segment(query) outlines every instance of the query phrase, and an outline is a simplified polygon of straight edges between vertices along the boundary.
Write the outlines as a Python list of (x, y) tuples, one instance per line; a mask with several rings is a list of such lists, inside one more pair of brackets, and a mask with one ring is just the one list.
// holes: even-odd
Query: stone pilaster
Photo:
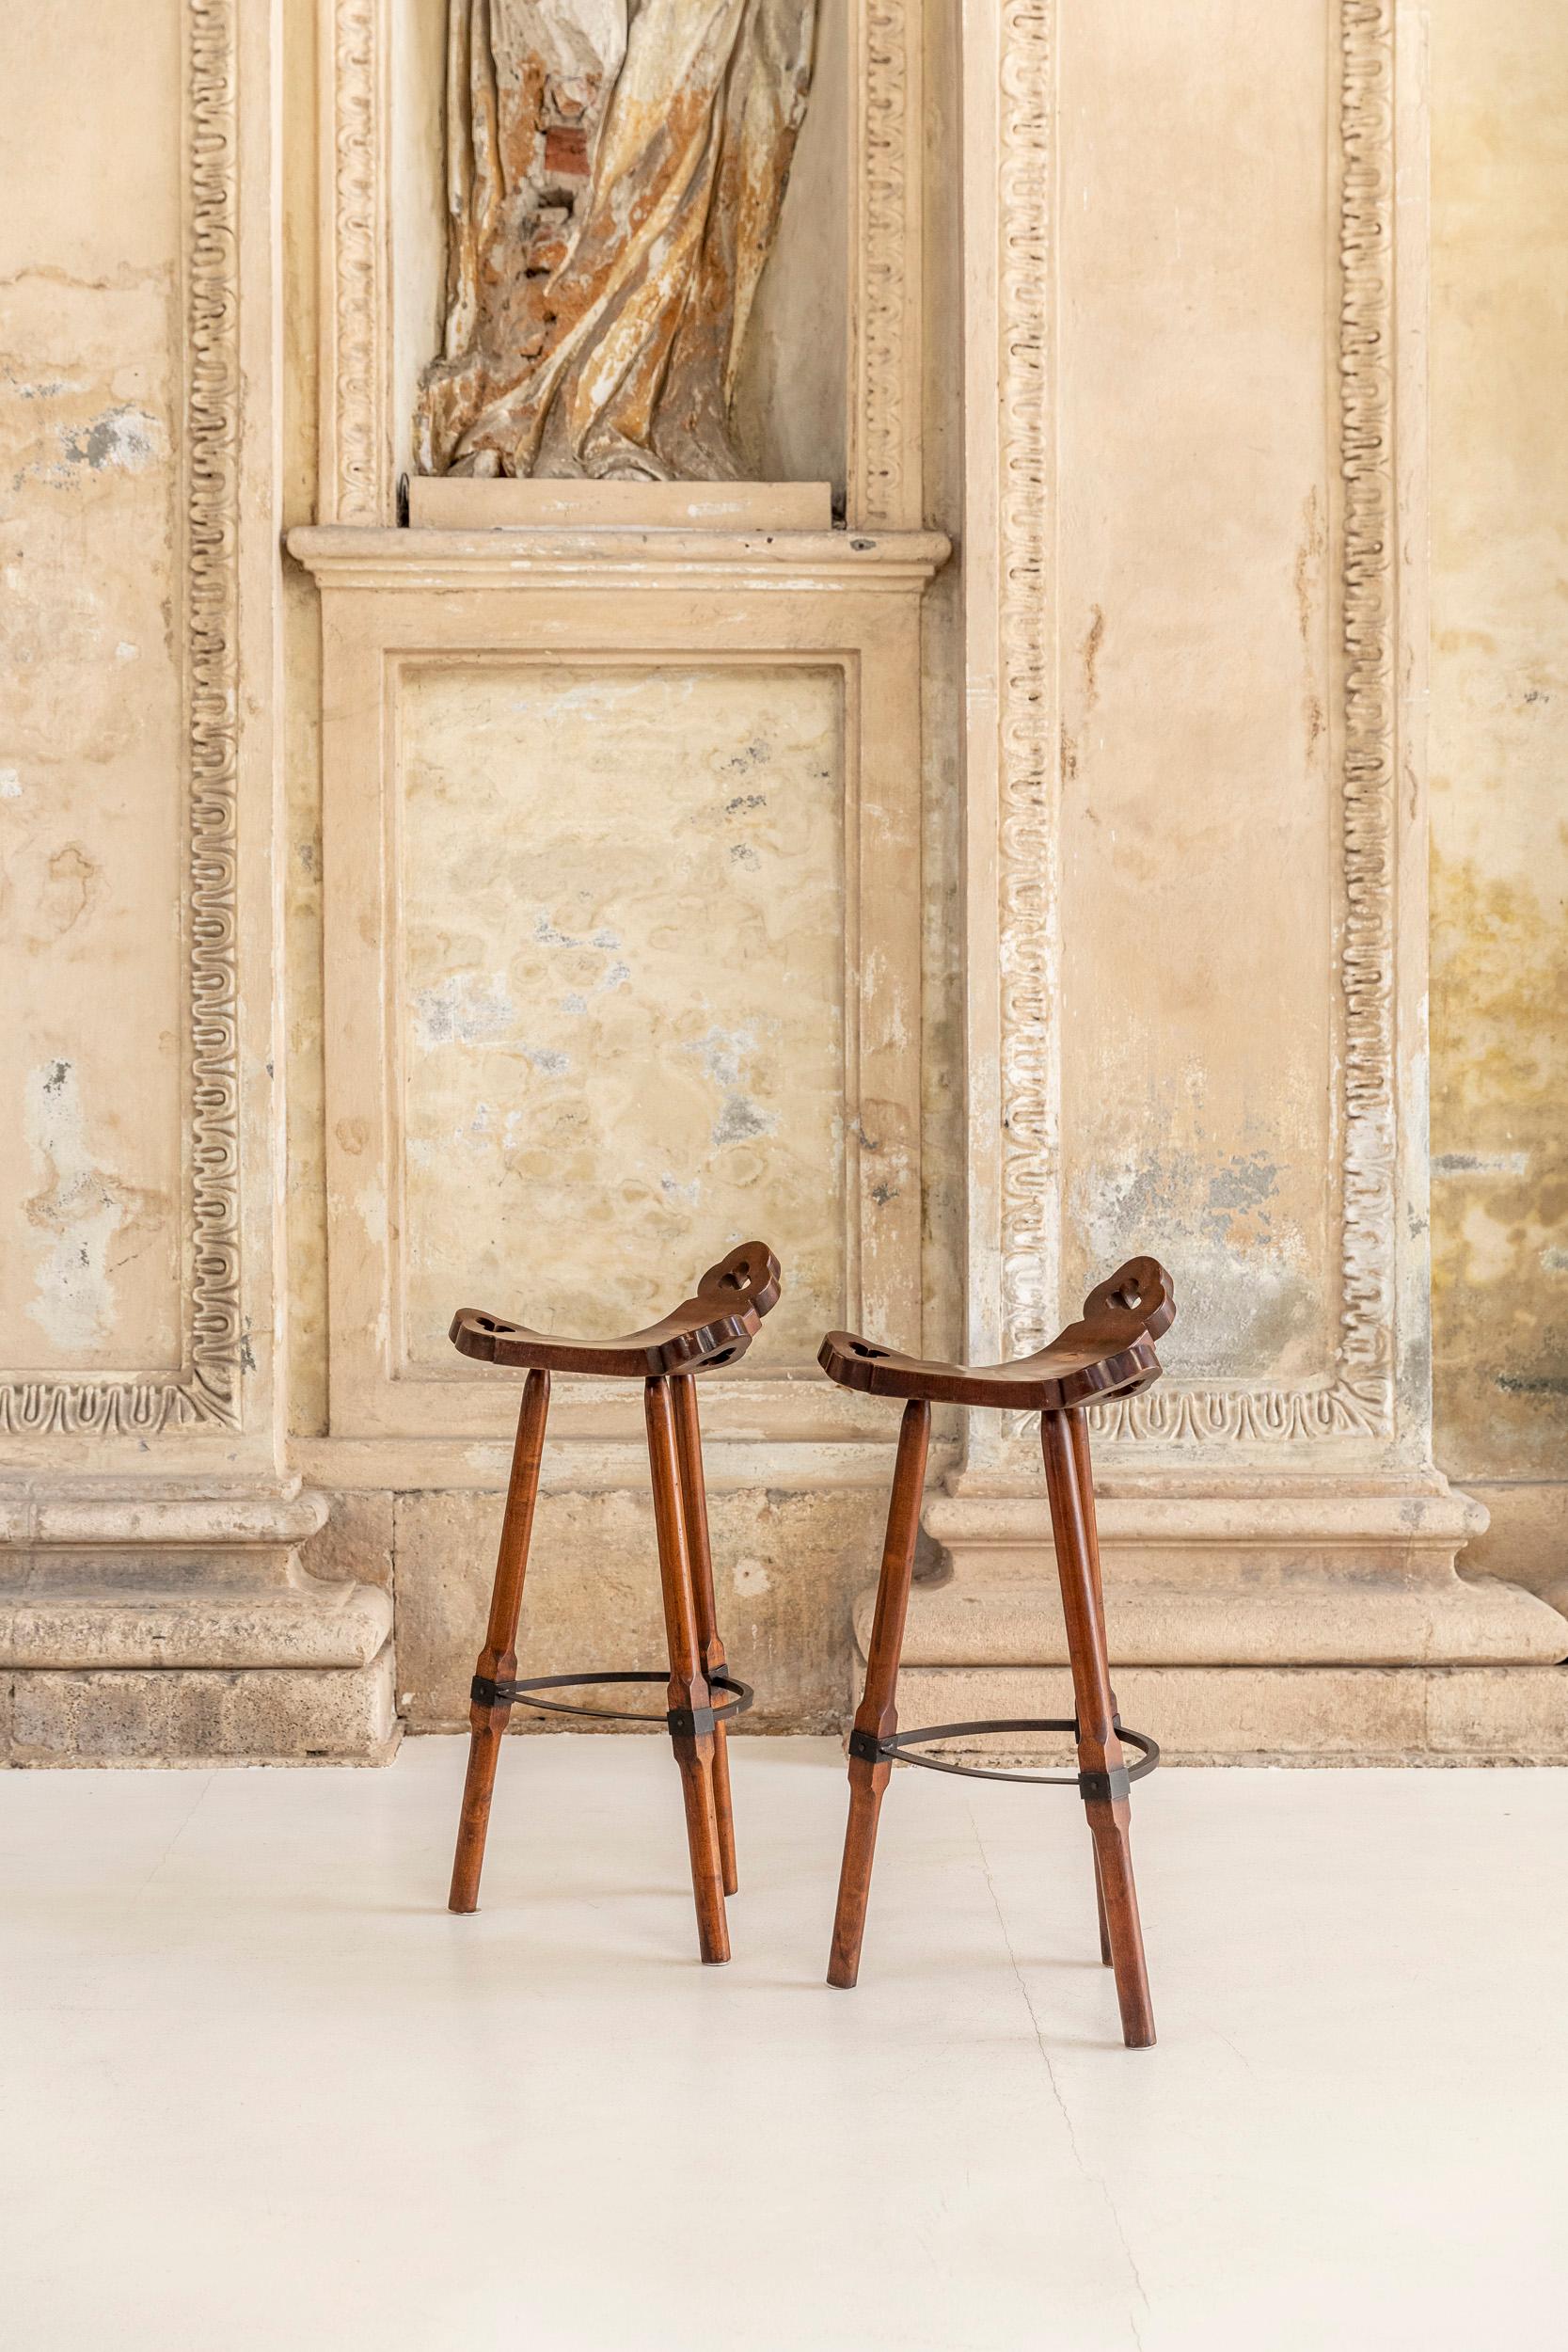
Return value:
[[(966, 27), (967, 336), (969, 1355), (975, 1362), (1028, 1352), (1071, 1317), (1087, 1285), (1136, 1248), (1171, 1266), (1180, 1306), (1161, 1386), (1095, 1418), (1110, 1636), (1123, 1713), (1180, 1755), (1386, 1760), (1568, 1755), (1568, 1621), (1518, 1587), (1455, 1570), (1486, 1516), (1432, 1468), (1426, 1116), (1425, 104), (1418, 13), (1373, 4), (1267, 26), (1227, 83), (1211, 23), (1060, 4)], [(947, 1574), (912, 1597), (901, 1696), (906, 1720), (1069, 1712), (1044, 1489), (1031, 1433), (975, 1417), (963, 1467), (926, 1514)], [(1225, 84), (1224, 149), (1201, 136), (1182, 99)], [(1279, 167), (1243, 192), (1234, 162), (1243, 129)]]

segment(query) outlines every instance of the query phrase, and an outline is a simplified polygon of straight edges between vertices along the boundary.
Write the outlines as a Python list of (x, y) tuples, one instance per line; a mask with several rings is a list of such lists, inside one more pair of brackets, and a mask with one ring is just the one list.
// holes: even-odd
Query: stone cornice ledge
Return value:
[(908, 593), (923, 589), (948, 560), (952, 544), (942, 533), (924, 532), (725, 532), (672, 529), (565, 529), (508, 526), (474, 531), (322, 525), (295, 527), (285, 535), (288, 552), (325, 585), (337, 589), (412, 591), (512, 587), (552, 592), (618, 588)]
[(16, 1480), (0, 1484), (0, 1556), (7, 1550), (178, 1551), (294, 1548), (324, 1527), (329, 1511), (325, 1495), (303, 1489), (296, 1477), (271, 1486), (251, 1483), (149, 1481)]

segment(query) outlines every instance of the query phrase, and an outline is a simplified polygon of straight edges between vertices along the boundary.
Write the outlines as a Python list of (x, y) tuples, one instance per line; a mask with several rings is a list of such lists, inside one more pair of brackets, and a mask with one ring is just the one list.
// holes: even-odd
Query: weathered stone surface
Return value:
[(0, 1668), (156, 1668), (169, 1671), (214, 1668), (296, 1667), (305, 1670), (368, 1665), (388, 1643), (392, 1629), (391, 1596), (368, 1584), (310, 1579), (298, 1572), (282, 1583), (194, 1573), (184, 1582), (160, 1588), (147, 1584), (145, 1563), (137, 1579), (87, 1576), (55, 1564), (20, 1590), (0, 1582)]
[[(1111, 1653), (1116, 1665), (1314, 1664), (1441, 1662), (1560, 1663), (1568, 1655), (1568, 1623), (1553, 1609), (1524, 1589), (1491, 1579), (1408, 1578), (1372, 1571), (1355, 1578), (1268, 1574), (1166, 1581), (1145, 1578), (1108, 1581), (1106, 1605)], [(1053, 1581), (988, 1580), (973, 1574), (913, 1595), (904, 1655), (910, 1664), (1052, 1664), (1068, 1660), (1062, 1611)], [(856, 1630), (863, 1650), (875, 1595), (868, 1591), (856, 1605)]]
[(390, 1594), (393, 1585), (394, 1497), (386, 1491), (350, 1490), (321, 1498), (328, 1507), (329, 1517), (302, 1557), (309, 1577), (325, 1581), (356, 1581)]
[[(757, 1490), (709, 1495), (719, 1622), (732, 1663), (758, 1694), (746, 1723), (755, 1727), (822, 1732), (842, 1722), (851, 1602), (879, 1554), (884, 1497), (878, 1491), (839, 1488), (814, 1495)], [(522, 1674), (602, 1668), (659, 1668), (667, 1659), (651, 1506), (644, 1492), (542, 1495), (537, 1513), (519, 1645)], [(482, 1644), (501, 1513), (501, 1497), (469, 1493), (403, 1494), (397, 1504), (398, 1703), (412, 1730), (450, 1729), (467, 1723), (473, 1661)], [(662, 1709), (657, 1689), (651, 1692), (584, 1692), (585, 1702)], [(561, 1728), (563, 1719), (529, 1717), (519, 1708), (512, 1719), (516, 1729)]]
[(457, 529), (620, 527), (734, 531), (829, 531), (832, 523), (831, 485), (811, 481), (698, 483), (597, 482), (591, 485), (535, 477), (499, 481), (448, 476), (416, 478), (409, 484), (409, 520), (412, 528)]
[(1502, 0), (1481, 11), (1459, 0), (1433, 6), (1433, 181), (1432, 1169), (1433, 1368), (1437, 1457), (1454, 1478), (1485, 1485), (1495, 1528), (1479, 1554), (1500, 1574), (1528, 1581), (1568, 1576), (1568, 832), (1562, 824), (1568, 701), (1561, 583), (1568, 573), (1568, 450), (1555, 390), (1568, 370), (1568, 308), (1563, 299), (1568, 159), (1560, 132), (1568, 103), (1568, 17), (1547, 0)]
[(311, 1763), (380, 1764), (389, 1760), (401, 1733), (393, 1704), (391, 1648), (388, 1643), (366, 1667), (343, 1671), (278, 1669), (240, 1672), (49, 1672), (0, 1674), (0, 1761), (10, 1766), (192, 1766)]
[(1489, 1514), (1489, 1526), (1466, 1549), (1465, 1563), (1467, 1572), (1499, 1577), (1526, 1586), (1560, 1612), (1568, 1613), (1568, 1485), (1559, 1481), (1472, 1481), (1468, 1488)]
[[(1455, 1559), (1487, 1522), (1478, 1502), (1440, 1488), (1356, 1492), (1353, 1482), (1322, 1481), (1292, 1493), (1182, 1490), (1173, 1478), (1164, 1491), (1112, 1492), (1101, 1496), (1097, 1511), (1114, 1658), (1145, 1664), (1557, 1661), (1568, 1656), (1568, 1624), (1556, 1609), (1514, 1582), (1456, 1575)], [(911, 1613), (909, 1657), (921, 1662), (1053, 1662), (1067, 1657), (1045, 1493), (981, 1494), (962, 1475), (956, 1492), (928, 1502), (924, 1523), (951, 1557), (953, 1581), (925, 1593)]]
[(843, 684), (836, 670), (490, 661), (414, 670), (402, 691), (404, 1142), (404, 1344), (413, 1366), (451, 1369), (448, 1326), (456, 1304), (497, 1307), (546, 1329), (610, 1334), (655, 1318), (732, 1239), (764, 1236), (789, 1268), (783, 1299), (767, 1326), (769, 1359), (805, 1368), (844, 1292)]
[[(95, 6), (63, 46), (92, 59), (87, 88), (67, 104), (58, 77), (75, 72), (57, 40), (16, 19), (0, 66), (14, 120), (62, 129), (13, 146), (1, 209), (0, 569), (6, 611), (0, 776), (0, 919), (8, 956), (8, 998), (28, 1009), (0, 1032), (0, 1314), (7, 1365), (62, 1380), (165, 1361), (178, 1348), (181, 1143), (180, 929), (167, 918), (181, 893), (178, 791), (156, 795), (147, 780), (182, 774), (182, 644), (171, 619), (180, 594), (181, 187), (171, 164), (181, 103), (179, 10), (159, 5), (135, 21)], [(111, 119), (157, 128), (118, 141), (114, 182), (95, 183), (90, 145)], [(0, 1434), (22, 1425), (26, 1406), (0, 1379)]]
[[(1373, 1765), (1568, 1762), (1568, 1672), (1560, 1667), (1298, 1667), (1259, 1665), (1225, 1668), (1129, 1666), (1113, 1674), (1118, 1706), (1125, 1723), (1154, 1737), (1170, 1762)], [(1073, 1713), (1070, 1679), (1065, 1669), (908, 1669), (899, 1679), (900, 1725), (1030, 1716), (1069, 1720)], [(974, 1760), (1067, 1760), (1060, 1740), (1012, 1738), (973, 1744)]]
[(122, 1479), (56, 1481), (44, 1477), (20, 1477), (0, 1487), (0, 1550), (39, 1565), (54, 1554), (133, 1561), (149, 1551), (245, 1562), (253, 1575), (263, 1566), (284, 1570), (297, 1546), (320, 1531), (328, 1516), (325, 1498), (300, 1487), (297, 1478), (279, 1485), (150, 1477), (134, 1484)]
[[(301, 1568), (298, 1548), (327, 1522), (326, 1498), (298, 1488), (148, 1480), (140, 1486), (18, 1481), (0, 1501), (0, 1678), (8, 1761), (51, 1762), (386, 1760), (394, 1740), (391, 1593), (349, 1572), (329, 1581)], [(347, 1554), (375, 1569), (374, 1535), (390, 1528), (388, 1498), (355, 1498), (345, 1517), (355, 1525)]]
[[(922, 1276), (922, 915), (920, 897), (921, 595), (950, 550), (939, 533), (332, 529), (289, 534), (323, 584), (326, 711), (325, 1112), (332, 1438), (504, 1438), (516, 1407), (507, 1384), (453, 1360), (445, 1335), (454, 1304), (484, 1298), (556, 1327), (625, 1328), (661, 1311), (729, 1240), (761, 1233), (789, 1263), (783, 1304), (752, 1357), (704, 1390), (709, 1435), (807, 1443), (879, 1434), (860, 1405), (814, 1373), (820, 1330), (853, 1311), (885, 1328), (918, 1323)], [(636, 1392), (564, 1383), (552, 1406), (552, 1434), (636, 1440), (641, 1418)], [(353, 1471), (367, 1486), (447, 1483), (391, 1446)], [(367, 806), (382, 807), (398, 854), (381, 860), (363, 823)], [(741, 1477), (772, 1484), (773, 1466), (757, 1459)], [(311, 1473), (339, 1486), (328, 1446)], [(817, 1474), (804, 1458), (785, 1485)]]

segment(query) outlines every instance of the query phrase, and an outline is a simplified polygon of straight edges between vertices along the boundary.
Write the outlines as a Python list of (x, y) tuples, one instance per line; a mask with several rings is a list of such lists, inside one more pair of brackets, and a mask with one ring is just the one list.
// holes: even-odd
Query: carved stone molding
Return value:
[(151, 1435), (168, 1428), (240, 1426), (239, 1179), (236, 961), (236, 769), (238, 739), (239, 342), (236, 0), (187, 0), (185, 108), (183, 501), (186, 796), (186, 1281), (183, 1362), (177, 1375), (24, 1380), (0, 1383), (0, 1433), (16, 1437)]
[(383, 0), (335, 0), (322, 17), (323, 175), (331, 194), (322, 217), (322, 396), (318, 518), (360, 524), (388, 520), (391, 515), (391, 456), (387, 423), (390, 351), (384, 260), (388, 236), (384, 172), (387, 30)]
[(919, 292), (921, 280), (921, 14), (910, 0), (862, 0), (852, 10), (851, 199), (847, 513), (851, 527), (917, 529), (924, 516), (919, 453), (921, 390)]
[[(1393, 440), (1393, 23), (1391, 0), (1344, 0), (1338, 24), (1338, 417), (1342, 512), (1339, 550), (1341, 830), (1337, 895), (1340, 931), (1340, 1285), (1338, 1349), (1325, 1378), (1293, 1387), (1166, 1382), (1097, 1415), (1104, 1437), (1198, 1444), (1389, 1438), (1395, 1430), (1396, 1067), (1394, 1023), (1394, 852), (1397, 716), (1394, 568), (1398, 531)], [(1053, 874), (1056, 766), (1046, 612), (1054, 490), (1049, 447), (1049, 300), (1053, 193), (1051, 145), (1052, 10), (1019, 0), (1003, 10), (1000, 115), (998, 346), (1003, 441), (998, 454), (1000, 1073), (1005, 1117), (1000, 1172), (1001, 1327), (1006, 1356), (1026, 1353), (1048, 1339), (1055, 1317), (1060, 1168), (1055, 987), (1059, 945)]]
[(998, 185), (1001, 215), (998, 262), (1000, 462), (997, 497), (1000, 1073), (1003, 1104), (1000, 1181), (1003, 1311), (1007, 1355), (1027, 1353), (1050, 1336), (1056, 1292), (1059, 1162), (1059, 1053), (1054, 1007), (1059, 997), (1060, 945), (1054, 870), (1057, 809), (1053, 660), (1044, 619), (1053, 596), (1050, 309), (1042, 295), (1052, 273), (1054, 8), (1014, 0), (1003, 12)]

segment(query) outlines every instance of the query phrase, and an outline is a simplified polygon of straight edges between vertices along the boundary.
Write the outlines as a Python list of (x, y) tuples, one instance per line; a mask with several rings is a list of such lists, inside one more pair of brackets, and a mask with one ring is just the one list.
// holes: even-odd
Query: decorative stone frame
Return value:
[[(919, 529), (924, 516), (920, 458), (921, 370), (922, 15), (916, 0), (848, 0), (851, 103), (848, 110), (849, 262), (847, 277), (847, 522), (851, 529)], [(388, 0), (323, 0), (320, 64), (323, 184), (327, 193), (322, 230), (320, 522), (392, 523), (395, 496), (389, 408), (392, 370), (389, 276)]]
[[(1424, 977), (1422, 831), (1400, 806), (1418, 801), (1424, 616), (1420, 333), (1424, 306), (1424, 152), (1409, 68), (1396, 90), (1395, 0), (1339, 0), (1338, 362), (1340, 488), (1334, 517), (1340, 818), (1334, 919), (1338, 948), (1339, 1345), (1320, 1380), (1297, 1387), (1170, 1380), (1098, 1416), (1106, 1438), (1190, 1446), (1349, 1441), (1365, 1456), (1427, 1452), (1426, 1414), (1401, 1415), (1401, 1376), (1418, 1377), (1425, 1326), (1424, 1281), (1401, 1227), (1423, 1208), (1424, 1133), (1407, 1083)], [(1052, 623), (1055, 491), (1052, 427), (1055, 1), (1010, 0), (994, 26), (966, 24), (966, 41), (994, 44), (994, 72), (972, 67), (966, 132), (967, 273), (975, 284), (995, 273), (994, 341), (971, 322), (968, 671), (995, 684), (994, 699), (971, 694), (970, 738), (971, 1136), (1001, 1137), (991, 1167), (974, 1171), (972, 1194), (971, 1352), (1018, 1356), (1042, 1343), (1070, 1303), (1059, 1300), (1061, 946), (1054, 870), (1058, 825), (1057, 732)], [(975, 593), (990, 532), (995, 596)], [(995, 383), (995, 433), (981, 414), (987, 384)], [(1404, 173), (1395, 187), (1396, 115)]]
[[(920, 1310), (920, 600), (948, 545), (937, 535), (897, 534), (884, 541), (835, 532), (750, 537), (670, 531), (392, 532), (338, 527), (293, 532), (289, 548), (317, 577), (323, 598), (327, 1186), (329, 1200), (329, 1407), (332, 1438), (499, 1439), (515, 1415), (515, 1388), (457, 1362), (445, 1378), (403, 1371), (395, 1358), (401, 1323), (397, 1252), (398, 912), (391, 854), (401, 783), (394, 720), (400, 668), (487, 660), (689, 665), (722, 612), (721, 645), (702, 660), (838, 669), (844, 678), (846, 1316), (881, 1329), (918, 1330)], [(885, 1438), (885, 1418), (794, 1366), (776, 1375), (748, 1359), (732, 1378), (704, 1381), (709, 1431), (795, 1444)], [(573, 1382), (551, 1422), (566, 1437), (618, 1439), (638, 1425), (625, 1384)]]
[(182, 545), (185, 784), (184, 818), (185, 1088), (182, 1277), (182, 1361), (173, 1373), (0, 1379), (0, 1437), (134, 1440), (174, 1429), (237, 1430), (242, 1424), (240, 1109), (237, 975), (238, 875), (240, 409), (238, 0), (189, 0), (184, 12), (183, 394), (179, 530)]

